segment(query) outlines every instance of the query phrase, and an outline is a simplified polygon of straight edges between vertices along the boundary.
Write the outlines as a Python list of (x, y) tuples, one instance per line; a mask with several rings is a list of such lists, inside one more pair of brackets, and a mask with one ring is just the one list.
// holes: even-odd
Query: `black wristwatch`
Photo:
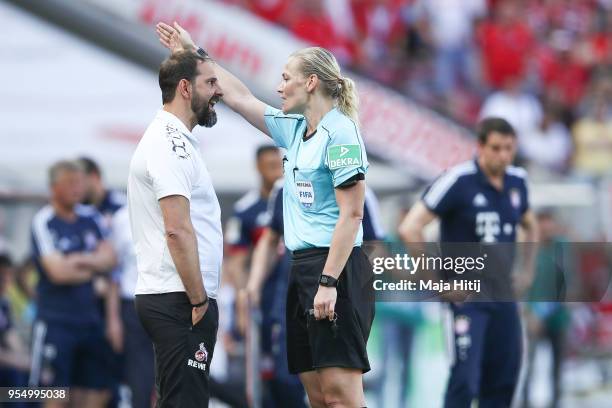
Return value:
[(198, 47), (196, 51), (197, 54), (204, 58), (210, 58), (209, 54), (201, 47)]
[(331, 276), (322, 274), (319, 279), (319, 285), (326, 287), (337, 287), (338, 281), (337, 279)]
[(207, 296), (206, 299), (203, 301), (197, 304), (192, 304), (190, 305), (194, 308), (198, 308), (201, 307), (205, 305), (209, 302), (209, 298)]

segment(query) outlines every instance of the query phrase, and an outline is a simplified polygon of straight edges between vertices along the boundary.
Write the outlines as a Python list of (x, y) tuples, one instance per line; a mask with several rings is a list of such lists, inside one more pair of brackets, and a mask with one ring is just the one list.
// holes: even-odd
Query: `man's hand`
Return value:
[(260, 309), (261, 293), (261, 289), (251, 282), (249, 282), (246, 287), (238, 292), (236, 300), (236, 321), (239, 332), (244, 336), (246, 332), (250, 314), (252, 309)]
[(314, 299), (314, 315), (315, 319), (319, 320), (327, 318), (331, 321), (334, 317), (335, 306), (337, 298), (337, 291), (335, 287), (329, 287), (319, 286), (318, 290)]
[(205, 305), (198, 307), (193, 307), (192, 310), (192, 325), (195, 326), (204, 316), (207, 311), (209, 305), (208, 301)]
[(160, 42), (173, 53), (183, 50), (196, 50), (197, 48), (189, 33), (176, 22), (173, 23), (174, 27), (160, 21), (156, 26), (156, 31), (159, 37)]

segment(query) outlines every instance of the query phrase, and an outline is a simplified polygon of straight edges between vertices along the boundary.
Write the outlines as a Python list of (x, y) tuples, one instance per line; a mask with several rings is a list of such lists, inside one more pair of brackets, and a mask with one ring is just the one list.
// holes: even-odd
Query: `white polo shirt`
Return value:
[(197, 239), (200, 267), (207, 295), (212, 298), (216, 298), (220, 280), (223, 242), (219, 203), (208, 172), (199, 150), (199, 142), (177, 117), (166, 111), (160, 110), (145, 132), (136, 149), (131, 161), (128, 182), (128, 205), (138, 269), (138, 277), (135, 294), (151, 294), (186, 291), (174, 264), (166, 242), (165, 231), (159, 200), (170, 195), (180, 195), (189, 199), (191, 218)]

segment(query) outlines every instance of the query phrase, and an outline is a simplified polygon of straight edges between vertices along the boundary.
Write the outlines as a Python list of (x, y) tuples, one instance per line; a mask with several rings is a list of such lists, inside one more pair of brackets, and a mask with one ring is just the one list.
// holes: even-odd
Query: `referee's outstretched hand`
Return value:
[(337, 298), (337, 291), (335, 287), (331, 287), (319, 286), (316, 295), (314, 299), (314, 315), (315, 319), (319, 320), (327, 318), (331, 321), (334, 317), (335, 306)]
[(204, 316), (208, 308), (209, 304), (209, 302), (206, 303), (206, 304), (200, 307), (193, 307), (192, 310), (192, 325), (195, 326)]
[(176, 22), (171, 26), (160, 21), (156, 26), (156, 31), (159, 37), (159, 40), (164, 47), (168, 48), (172, 53), (183, 50), (197, 49), (189, 33)]

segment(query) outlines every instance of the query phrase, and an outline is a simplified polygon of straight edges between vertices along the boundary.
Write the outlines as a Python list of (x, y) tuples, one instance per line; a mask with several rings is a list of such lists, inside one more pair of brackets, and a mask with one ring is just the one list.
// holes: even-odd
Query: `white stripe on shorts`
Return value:
[(446, 334), (446, 338), (447, 354), (449, 358), (449, 366), (451, 367), (456, 363), (455, 341), (454, 318), (454, 314), (449, 304), (444, 304), (442, 308), (442, 317), (444, 321), (445, 330)]
[(28, 384), (30, 388), (39, 386), (41, 373), (42, 363), (44, 355), (44, 343), (47, 330), (47, 325), (42, 321), (36, 321), (33, 326), (32, 356), (30, 376)]

